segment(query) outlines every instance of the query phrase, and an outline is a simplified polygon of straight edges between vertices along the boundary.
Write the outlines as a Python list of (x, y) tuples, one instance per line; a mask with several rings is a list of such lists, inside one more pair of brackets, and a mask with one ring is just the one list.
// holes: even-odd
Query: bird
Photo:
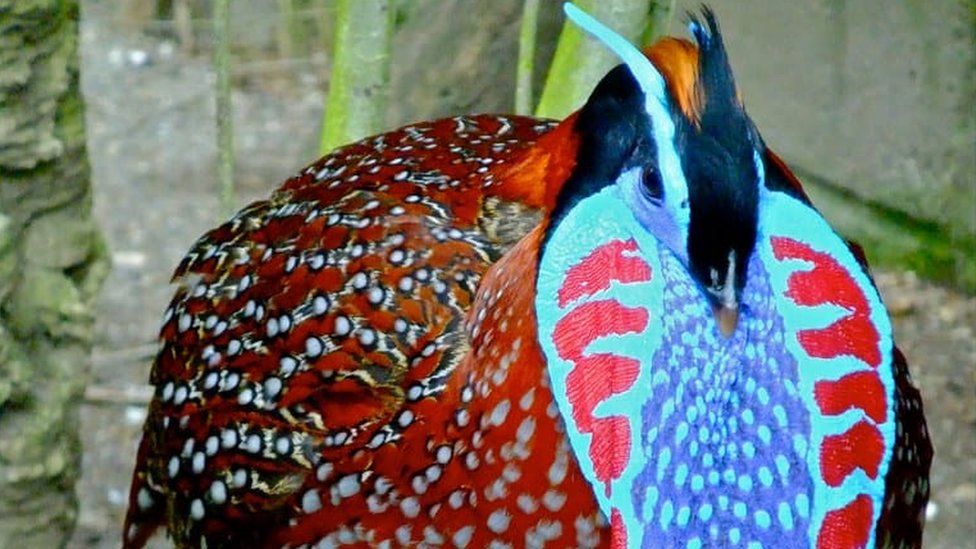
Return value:
[(688, 18), (692, 39), (665, 37), (643, 51), (569, 2), (565, 15), (620, 58), (579, 110), (560, 122), (515, 115), (469, 115), (417, 123), (339, 147), (199, 239), (174, 272), (175, 295), (166, 309), (150, 380), (155, 388), (136, 458), (122, 538), (125, 548), (140, 548), (162, 527), (177, 547), (671, 547), (742, 546), (843, 548), (921, 546), (932, 452), (920, 399), (861, 250), (831, 229), (784, 161), (769, 148), (743, 106), (716, 17), (708, 7)]

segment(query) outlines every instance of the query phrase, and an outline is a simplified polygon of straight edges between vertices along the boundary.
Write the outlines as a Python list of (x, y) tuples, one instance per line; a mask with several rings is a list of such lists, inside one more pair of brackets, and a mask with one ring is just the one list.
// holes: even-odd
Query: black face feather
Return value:
[(693, 18), (691, 27), (699, 47), (699, 67), (698, 84), (702, 103), (697, 127), (685, 119), (678, 127), (679, 151), (688, 185), (691, 213), (688, 240), (689, 266), (693, 274), (718, 303), (718, 294), (725, 289), (730, 258), (734, 261), (734, 294), (736, 298), (745, 284), (747, 267), (756, 239), (759, 191), (758, 175), (755, 162), (757, 148), (760, 144), (758, 134), (738, 99), (735, 84), (721, 35), (714, 14), (707, 8), (703, 8), (704, 23)]
[[(619, 65), (603, 78), (580, 111), (574, 127), (581, 139), (574, 170), (560, 191), (551, 218), (551, 227), (555, 227), (566, 213), (581, 200), (598, 192), (615, 181), (622, 172), (635, 165), (654, 166), (656, 150), (651, 138), (650, 122), (644, 110), (645, 95), (627, 66)], [(647, 189), (650, 194), (661, 193), (660, 180), (656, 181), (649, 175), (646, 182), (654, 187)], [(657, 174), (656, 170), (648, 170), (648, 174)]]

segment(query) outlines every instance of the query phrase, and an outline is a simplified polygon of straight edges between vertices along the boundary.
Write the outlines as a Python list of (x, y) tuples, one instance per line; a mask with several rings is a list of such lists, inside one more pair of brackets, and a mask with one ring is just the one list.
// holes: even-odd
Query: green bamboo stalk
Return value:
[(320, 149), (323, 154), (337, 147), (375, 133), (384, 127), (389, 85), (391, 44), (394, 21), (394, 2), (390, 0), (339, 0), (337, 7), (334, 58)]
[(669, 34), (675, 8), (676, 0), (652, 0), (650, 8), (650, 15), (641, 36), (640, 44), (645, 45), (650, 45), (660, 38)]
[(525, 0), (520, 28), (518, 58), (516, 81), (515, 114), (530, 115), (532, 110), (533, 92), (532, 86), (539, 5), (539, 0)]
[[(557, 48), (536, 113), (538, 117), (563, 118), (581, 106), (601, 78), (619, 61), (606, 47), (583, 35), (578, 27), (567, 20), (564, 25), (557, 44)], [(650, 11), (650, 0), (574, 0), (575, 4), (632, 41), (638, 40), (645, 27)]]
[(218, 158), (217, 172), (220, 190), (220, 208), (222, 217), (232, 214), (236, 209), (234, 181), (233, 120), (230, 81), (230, 38), (229, 34), (230, 16), (229, 8), (231, 0), (216, 0), (214, 4), (214, 62), (216, 74), (216, 115)]

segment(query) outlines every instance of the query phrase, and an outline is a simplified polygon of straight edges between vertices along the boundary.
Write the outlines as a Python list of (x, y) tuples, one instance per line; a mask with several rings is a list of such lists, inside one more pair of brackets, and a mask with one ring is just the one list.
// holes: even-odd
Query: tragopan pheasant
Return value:
[(794, 175), (766, 146), (739, 99), (718, 27), (710, 10), (690, 24), (696, 43), (667, 37), (643, 53), (569, 4), (568, 15), (613, 50), (625, 62), (605, 76), (581, 110), (560, 123), (517, 116), (467, 116), (416, 124), (341, 147), (198, 240), (174, 274), (180, 286), (166, 314), (151, 380), (156, 389), (138, 453), (124, 535), (126, 547), (139, 547), (163, 525), (178, 546), (237, 547), (435, 546), (490, 547), (919, 546), (931, 455), (919, 395), (892, 340), (890, 322), (860, 253), (838, 237), (808, 201)]

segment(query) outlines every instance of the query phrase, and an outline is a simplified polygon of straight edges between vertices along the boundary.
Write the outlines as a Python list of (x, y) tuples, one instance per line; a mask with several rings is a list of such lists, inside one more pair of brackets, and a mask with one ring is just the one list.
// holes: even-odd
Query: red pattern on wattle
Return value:
[(835, 381), (818, 381), (815, 385), (815, 398), (822, 413), (826, 415), (839, 415), (853, 408), (859, 408), (869, 417), (877, 423), (885, 422), (886, 415), (886, 398), (885, 389), (876, 371), (862, 371), (846, 375)]
[(630, 442), (630, 420), (622, 415), (596, 419), (592, 413), (598, 405), (612, 396), (630, 390), (639, 372), (639, 360), (603, 353), (584, 356), (583, 351), (592, 341), (608, 335), (643, 331), (649, 322), (646, 309), (627, 308), (612, 300), (585, 303), (573, 310), (557, 322), (553, 336), (554, 342), (560, 357), (575, 364), (567, 377), (567, 396), (572, 408), (572, 418), (580, 432), (593, 434), (588, 451), (594, 466), (596, 478), (603, 482), (609, 496), (611, 481), (620, 476), (629, 458)]
[[(596, 418), (592, 414), (597, 405), (616, 394), (623, 393), (632, 387), (639, 373), (639, 361), (605, 352), (583, 356), (587, 345), (602, 337), (644, 331), (650, 318), (646, 309), (625, 307), (615, 300), (601, 300), (580, 304), (558, 321), (554, 329), (553, 340), (560, 357), (572, 363), (573, 367), (567, 377), (567, 397), (572, 409), (572, 418), (580, 432), (592, 434), (589, 450), (596, 478), (604, 484), (605, 493), (609, 495), (611, 481), (621, 475), (629, 459), (631, 433), (629, 419), (623, 416)], [(558, 291), (560, 306), (610, 287), (611, 281), (629, 283), (650, 280), (651, 267), (639, 257), (624, 257), (623, 252), (636, 250), (636, 242), (613, 240), (597, 248), (579, 263), (569, 268), (563, 285)]]
[(827, 513), (817, 539), (817, 549), (845, 549), (862, 548), (866, 546), (869, 538), (872, 525), (873, 507), (871, 500), (867, 495), (860, 495), (847, 506)]
[[(815, 384), (814, 397), (822, 414), (834, 417), (853, 408), (861, 409), (867, 417), (842, 433), (824, 437), (820, 449), (820, 463), (821, 475), (828, 486), (839, 487), (857, 468), (862, 469), (871, 480), (877, 477), (885, 450), (884, 439), (876, 424), (886, 421), (887, 411), (886, 391), (877, 370), (881, 363), (880, 336), (870, 317), (870, 307), (864, 292), (845, 267), (828, 254), (814, 250), (808, 245), (787, 237), (772, 237), (771, 242), (774, 255), (778, 260), (797, 259), (813, 263), (812, 270), (793, 272), (788, 278), (786, 295), (798, 305), (812, 307), (829, 304), (848, 310), (848, 315), (824, 328), (800, 330), (796, 340), (811, 357), (831, 359), (841, 356), (852, 356), (861, 360), (872, 369), (850, 373), (837, 380), (820, 381)], [(828, 511), (818, 533), (817, 549), (865, 547), (872, 531), (873, 505), (869, 495), (862, 493), (846, 506)]]
[(578, 298), (591, 295), (610, 287), (611, 279), (624, 283), (631, 283), (649, 281), (651, 276), (651, 269), (641, 258), (633, 256), (625, 256), (623, 252), (634, 252), (638, 249), (635, 241), (631, 240), (626, 241), (614, 240), (593, 251), (579, 263), (567, 270), (565, 282), (558, 292), (558, 305), (563, 308), (569, 303)]
[(871, 479), (876, 478), (884, 450), (884, 443), (882, 435), (874, 425), (862, 420), (840, 435), (825, 436), (820, 452), (821, 464), (821, 473), (826, 483), (830, 486), (837, 487), (857, 468), (862, 468)]
[(813, 263), (813, 270), (794, 272), (789, 278), (787, 295), (797, 304), (803, 306), (835, 305), (850, 311), (849, 315), (822, 329), (801, 330), (798, 335), (799, 342), (810, 355), (819, 358), (833, 358), (843, 355), (852, 355), (875, 368), (880, 366), (879, 335), (869, 316), (870, 309), (863, 291), (847, 270), (828, 254), (816, 251), (801, 242), (785, 237), (773, 237), (771, 241), (774, 254), (778, 260), (797, 259)]
[(626, 527), (619, 509), (613, 508), (611, 514), (610, 524), (611, 530), (611, 549), (626, 549), (628, 537)]

